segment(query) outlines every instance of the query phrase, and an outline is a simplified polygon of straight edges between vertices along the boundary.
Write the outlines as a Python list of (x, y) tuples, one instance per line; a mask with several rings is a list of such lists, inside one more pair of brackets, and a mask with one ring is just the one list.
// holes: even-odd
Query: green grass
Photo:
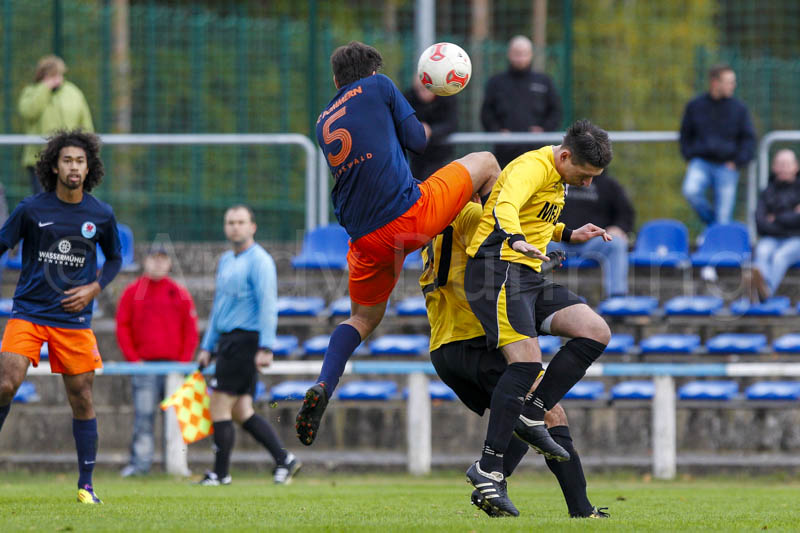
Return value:
[(800, 525), (800, 481), (777, 478), (710, 478), (660, 483), (633, 476), (589, 476), (589, 495), (594, 504), (610, 507), (611, 520), (572, 520), (566, 517), (566, 509), (554, 479), (543, 474), (522, 473), (509, 480), (511, 498), (523, 513), (519, 518), (490, 519), (468, 504), (470, 489), (461, 474), (439, 474), (423, 479), (399, 475), (349, 475), (299, 476), (290, 487), (274, 487), (267, 477), (234, 472), (234, 484), (227, 487), (199, 487), (161, 475), (124, 481), (111, 474), (99, 475), (95, 482), (105, 506), (80, 505), (75, 502), (76, 490), (72, 474), (0, 474), (0, 532), (17, 531), (302, 531), (419, 532), (549, 531), (556, 532), (589, 529), (599, 531), (754, 531), (759, 530), (796, 531)]

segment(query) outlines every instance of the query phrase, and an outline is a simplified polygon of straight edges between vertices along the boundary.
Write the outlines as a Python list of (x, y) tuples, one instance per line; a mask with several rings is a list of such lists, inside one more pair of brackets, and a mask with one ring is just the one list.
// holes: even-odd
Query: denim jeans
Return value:
[[(733, 211), (735, 206), (739, 172), (735, 170), (730, 169), (721, 163), (713, 163), (701, 158), (692, 158), (689, 163), (682, 187), (682, 192), (684, 196), (703, 222), (707, 225), (714, 223), (729, 223), (732, 219)], [(714, 203), (713, 207), (706, 197), (706, 192), (709, 187), (713, 187)]]
[(788, 237), (784, 238), (764, 236), (759, 239), (755, 251), (754, 266), (762, 273), (772, 295), (775, 293), (787, 270), (794, 264), (800, 261), (800, 237)]
[(133, 436), (130, 448), (131, 458), (129, 463), (138, 473), (147, 473), (151, 467), (155, 450), (154, 427), (156, 414), (158, 406), (164, 395), (165, 375), (133, 375), (132, 380), (133, 389), (134, 421)]
[(564, 251), (568, 257), (575, 256), (582, 258), (595, 260), (602, 266), (605, 296), (617, 296), (626, 295), (628, 291), (628, 251), (626, 242), (616, 238), (609, 242), (605, 242), (601, 237), (596, 237), (584, 243), (574, 244), (559, 242), (552, 242), (548, 245), (547, 252), (559, 249)]

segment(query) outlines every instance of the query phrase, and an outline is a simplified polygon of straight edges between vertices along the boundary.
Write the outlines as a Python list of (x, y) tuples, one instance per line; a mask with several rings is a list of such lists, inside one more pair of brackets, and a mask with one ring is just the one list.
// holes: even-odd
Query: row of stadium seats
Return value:
[[(618, 382), (607, 393), (605, 383), (598, 381), (581, 381), (568, 392), (564, 399), (587, 400), (648, 400), (653, 398), (655, 389), (653, 382), (648, 380)], [(341, 386), (334, 395), (341, 400), (390, 400), (408, 397), (408, 390), (404, 389), (401, 396), (397, 384), (389, 379), (379, 381), (351, 381)], [(678, 390), (678, 398), (684, 400), (733, 400), (739, 398), (739, 384), (735, 381), (693, 381), (682, 385)], [(773, 400), (796, 401), (800, 400), (800, 382), (780, 381), (756, 382), (745, 389), (744, 398), (751, 400)], [(268, 398), (272, 401), (300, 400), (314, 381), (286, 381), (272, 387)], [(456, 394), (441, 381), (431, 381), (429, 387), (431, 399), (438, 400), (456, 400)], [(261, 398), (267, 399), (266, 389), (261, 387)]]
[[(750, 354), (773, 353), (800, 354), (800, 333), (787, 334), (777, 338), (770, 346), (764, 334), (736, 333), (726, 333), (714, 336), (703, 345), (699, 335), (670, 333), (653, 335), (644, 339), (637, 345), (633, 336), (629, 334), (613, 334), (605, 353), (610, 354)], [(428, 354), (429, 339), (427, 335), (415, 334), (391, 334), (380, 336), (362, 346), (356, 351), (356, 355), (391, 356), (415, 356)], [(330, 337), (326, 335), (314, 336), (301, 343), (295, 335), (278, 335), (274, 350), (275, 355), (283, 357), (294, 356), (323, 356)], [(562, 346), (562, 338), (553, 336), (539, 336), (538, 341), (543, 354), (553, 356)]]
[(727, 308), (723, 299), (716, 296), (682, 296), (674, 297), (665, 302), (662, 309), (657, 298), (646, 296), (626, 296), (611, 298), (600, 303), (598, 307), (599, 312), (608, 316), (721, 316), (729, 315), (746, 316), (779, 316), (796, 315), (800, 310), (800, 301), (796, 306), (792, 306), (790, 298), (785, 296), (776, 296), (759, 303), (754, 303), (747, 299), (740, 299), (733, 302)]
[[(638, 234), (633, 251), (628, 255), (631, 266), (648, 267), (653, 266), (683, 268), (690, 266), (701, 266), (738, 267), (750, 260), (751, 253), (748, 230), (745, 224), (737, 223), (711, 225), (701, 237), (702, 243), (696, 251), (690, 254), (688, 229), (681, 221), (663, 219), (650, 221), (643, 225)], [(293, 267), (300, 269), (345, 269), (349, 238), (343, 227), (333, 224), (308, 231), (304, 237), (301, 253), (292, 260)], [(599, 264), (591, 259), (570, 259), (564, 264), (569, 267), (595, 267)], [(406, 259), (404, 266), (408, 268), (421, 268), (422, 264), (418, 252)]]

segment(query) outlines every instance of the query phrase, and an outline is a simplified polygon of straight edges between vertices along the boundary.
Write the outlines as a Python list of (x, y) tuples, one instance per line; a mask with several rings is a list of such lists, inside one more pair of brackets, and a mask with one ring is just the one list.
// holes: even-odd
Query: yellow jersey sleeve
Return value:
[(507, 167), (507, 174), (502, 187), (498, 194), (494, 209), (494, 213), (501, 230), (510, 236), (519, 234), (525, 236), (520, 221), (520, 212), (534, 194), (543, 187), (548, 177), (548, 170), (536, 160), (529, 162), (518, 159)]

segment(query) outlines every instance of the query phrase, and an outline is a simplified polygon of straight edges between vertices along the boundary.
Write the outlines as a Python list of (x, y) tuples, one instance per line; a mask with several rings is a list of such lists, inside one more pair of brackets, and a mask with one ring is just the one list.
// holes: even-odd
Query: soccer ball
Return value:
[(422, 53), (418, 63), (418, 75), (422, 85), (435, 94), (441, 96), (455, 95), (466, 87), (470, 79), (472, 70), (470, 58), (462, 48), (452, 43), (442, 42), (431, 46)]

